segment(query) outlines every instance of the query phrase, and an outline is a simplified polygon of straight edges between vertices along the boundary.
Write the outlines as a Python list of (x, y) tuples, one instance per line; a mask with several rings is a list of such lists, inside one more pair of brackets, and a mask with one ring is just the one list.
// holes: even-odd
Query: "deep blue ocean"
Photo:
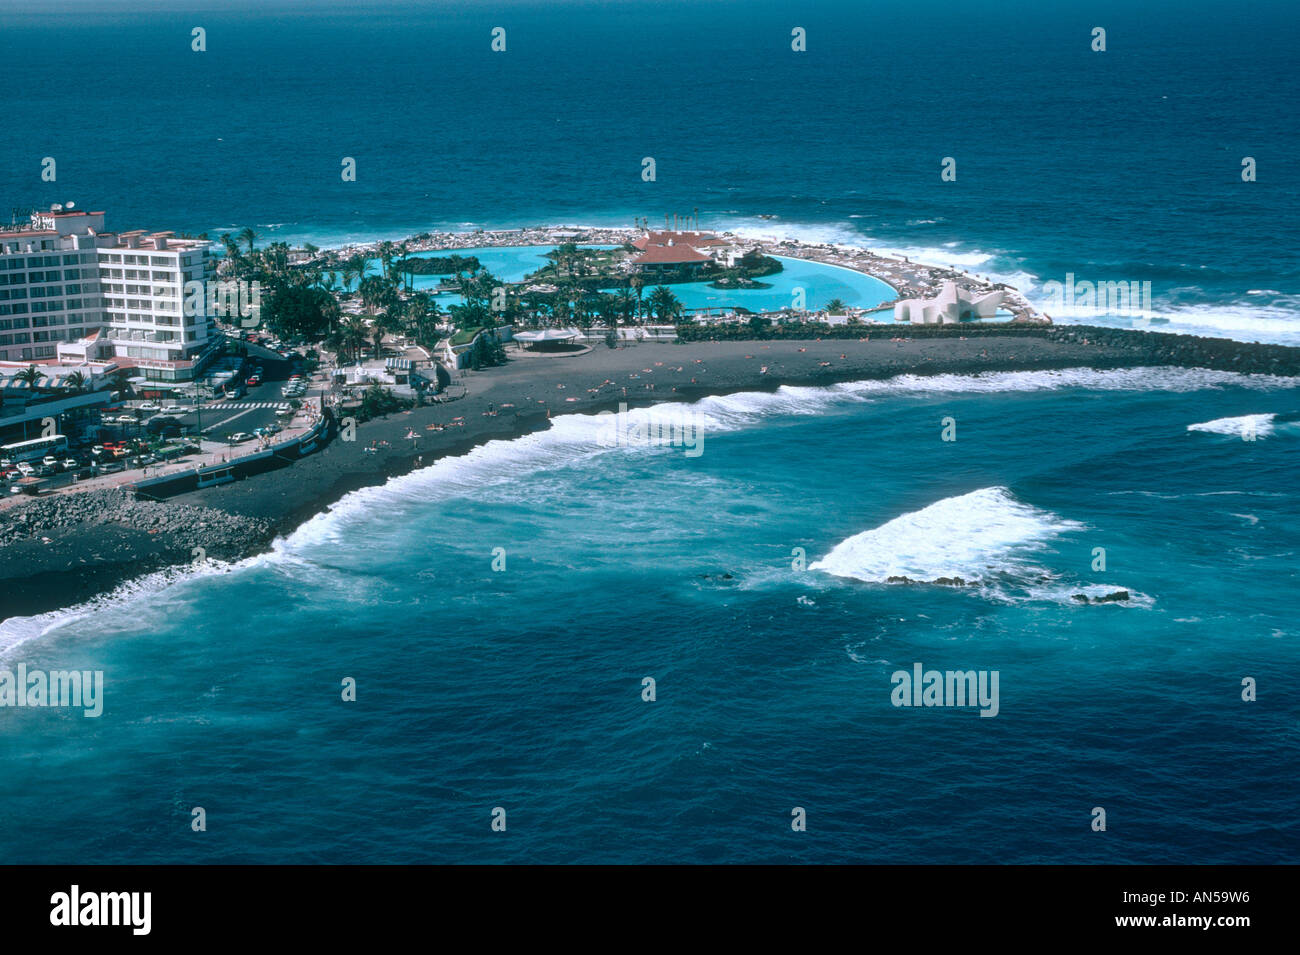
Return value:
[[(109, 212), (109, 227), (220, 233), (252, 226), (261, 238), (330, 244), (406, 236), (423, 230), (556, 223), (624, 225), (697, 211), (701, 226), (864, 243), (1010, 280), (1042, 304), (1048, 280), (1152, 282), (1151, 315), (1171, 319), (1169, 328), (1263, 340), (1300, 341), (1300, 132), (1295, 121), (1300, 16), (1290, 1), (1190, 2), (884, 0), (880, 2), (623, 2), (356, 3), (148, 0), (0, 0), (0, 63), (39, 63), (39, 78), (6, 98), (5, 133), (0, 139), (0, 210), (68, 201)], [(40, 181), (42, 158), (57, 159), (57, 182)], [(942, 158), (956, 159), (956, 182), (940, 180)], [(356, 182), (340, 178), (343, 157), (357, 160)], [(1257, 182), (1241, 181), (1244, 157), (1256, 160)], [(206, 29), (206, 52), (191, 51), (193, 28)], [(1106, 29), (1106, 52), (1092, 52), (1092, 29)], [(806, 30), (806, 52), (791, 51), (793, 28)], [(491, 51), (493, 27), (505, 29), (506, 51)], [(656, 160), (656, 181), (641, 181), (643, 158)]]
[[(1296, 862), (1296, 730), (1299, 383), (1205, 372), (1149, 370), (901, 380), (708, 399), (690, 411), (706, 424), (703, 450), (601, 447), (592, 417), (557, 417), (550, 431), (486, 447), (347, 498), (258, 559), (143, 581), (100, 604), (0, 624), (0, 665), (104, 670), (105, 713), (95, 720), (64, 709), (0, 709), (0, 862)], [(0, 171), (8, 207), (68, 201), (109, 212), (111, 228), (237, 231), (325, 245), (432, 230), (551, 223), (624, 225), (698, 208), (701, 226), (856, 242), (1008, 278), (1034, 293), (1047, 280), (1151, 281), (1164, 328), (1300, 343), (1296, 13), (1290, 4), (918, 3), (255, 5), (48, 4), (35, 12), (0, 1), (0, 64), (32, 64), (41, 79), (7, 98)], [(999, 672), (1000, 711), (891, 705), (891, 673), (923, 667)], [(887, 577), (962, 576), (964, 588), (888, 584)], [(1124, 589), (1123, 605), (1082, 605), (1073, 598)], [(39, 181), (41, 157), (58, 158), (58, 183)], [(191, 27), (206, 27), (207, 53), (190, 51)], [(792, 27), (807, 28), (807, 53), (790, 51)], [(1107, 52), (1089, 50), (1092, 27), (1107, 28)], [(340, 181), (343, 156), (358, 160), (357, 182)], [(490, 51), (492, 27), (507, 29), (507, 52)], [(957, 158), (957, 181), (940, 181), (942, 157)], [(1244, 156), (1257, 159), (1258, 182), (1241, 181)], [(195, 806), (207, 809), (207, 832), (190, 831)], [(657, 182), (640, 180), (644, 156), (656, 158)], [(791, 831), (792, 808), (807, 810), (807, 832)], [(507, 832), (491, 831), (493, 808), (506, 809)], [(957, 441), (941, 441), (942, 418), (956, 420)], [(1093, 807), (1107, 810), (1106, 832), (1091, 830)]]

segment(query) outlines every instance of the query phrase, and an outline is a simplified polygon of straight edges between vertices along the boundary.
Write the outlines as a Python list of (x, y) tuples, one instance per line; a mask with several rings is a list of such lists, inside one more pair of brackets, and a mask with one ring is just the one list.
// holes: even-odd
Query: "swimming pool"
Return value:
[[(707, 282), (677, 283), (669, 286), (686, 309), (741, 307), (757, 312), (798, 306), (797, 291), (803, 291), (803, 307), (813, 311), (838, 298), (848, 307), (870, 308), (894, 299), (897, 293), (890, 285), (874, 277), (843, 267), (783, 256), (773, 256), (783, 263), (783, 272), (760, 279), (772, 288), (715, 290)], [(545, 256), (554, 246), (515, 246), (457, 249), (413, 253), (412, 257), (475, 256), (482, 266), (506, 282), (518, 282), (548, 263)], [(420, 275), (413, 278), (415, 289), (433, 289), (448, 276)], [(436, 298), (442, 308), (463, 302), (459, 295), (444, 294)], [(379, 261), (370, 259), (374, 272), (379, 270)], [(643, 291), (644, 297), (654, 285), (647, 285)], [(587, 248), (610, 248), (614, 246), (583, 246)]]

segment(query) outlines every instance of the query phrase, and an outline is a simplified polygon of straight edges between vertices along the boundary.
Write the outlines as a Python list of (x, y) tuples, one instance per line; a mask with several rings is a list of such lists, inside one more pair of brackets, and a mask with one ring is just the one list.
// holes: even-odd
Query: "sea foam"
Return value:
[(847, 538), (809, 568), (842, 577), (883, 584), (891, 577), (906, 577), (916, 582), (958, 577), (969, 583), (986, 581), (993, 575), (1010, 573), (1019, 576), (1040, 572), (1027, 559), (1060, 534), (1083, 529), (1083, 525), (1019, 501), (1006, 487), (994, 486), (941, 500), (919, 510), (895, 518), (878, 527)]
[(1274, 433), (1276, 413), (1264, 413), (1222, 418), (1188, 425), (1187, 432), (1199, 432), (1239, 437), (1251, 435), (1252, 431), (1255, 438), (1264, 438)]

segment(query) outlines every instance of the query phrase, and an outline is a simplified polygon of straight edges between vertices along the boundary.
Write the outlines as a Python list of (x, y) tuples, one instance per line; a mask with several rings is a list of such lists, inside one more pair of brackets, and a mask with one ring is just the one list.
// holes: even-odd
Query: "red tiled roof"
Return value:
[(725, 241), (709, 233), (693, 232), (651, 231), (633, 242), (634, 247), (644, 250), (649, 246), (665, 246), (672, 242), (676, 244), (686, 244), (697, 248), (702, 247), (719, 246), (726, 245)]
[(634, 264), (670, 264), (700, 262), (708, 261), (710, 257), (687, 245), (678, 244), (673, 246), (661, 245), (650, 245), (643, 253), (632, 260)]

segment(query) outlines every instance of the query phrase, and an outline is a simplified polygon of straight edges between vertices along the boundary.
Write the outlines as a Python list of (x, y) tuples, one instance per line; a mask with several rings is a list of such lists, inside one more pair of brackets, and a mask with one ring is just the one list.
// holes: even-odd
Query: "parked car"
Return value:
[(177, 404), (171, 404), (161, 409), (162, 413), (168, 415), (184, 415), (190, 410), (185, 407)]
[(261, 384), (262, 379), (258, 375), (254, 374), (246, 379), (245, 384), (249, 387), (255, 387)]
[(33, 476), (35, 469), (32, 465), (26, 462), (19, 462), (17, 465), (17, 469), (23, 477), (28, 477)]
[(162, 410), (159, 404), (152, 402), (146, 402), (137, 406), (138, 410), (148, 412), (156, 412)]
[(230, 436), (230, 441), (233, 443), (240, 443), (254, 439), (254, 435), (246, 432), (236, 432)]
[(68, 457), (63, 460), (62, 465), (63, 469), (68, 471), (77, 470), (80, 466), (80, 462), (74, 458)]
[(54, 467), (58, 465), (58, 459), (52, 455), (48, 455), (43, 458), (42, 463), (48, 467)]

